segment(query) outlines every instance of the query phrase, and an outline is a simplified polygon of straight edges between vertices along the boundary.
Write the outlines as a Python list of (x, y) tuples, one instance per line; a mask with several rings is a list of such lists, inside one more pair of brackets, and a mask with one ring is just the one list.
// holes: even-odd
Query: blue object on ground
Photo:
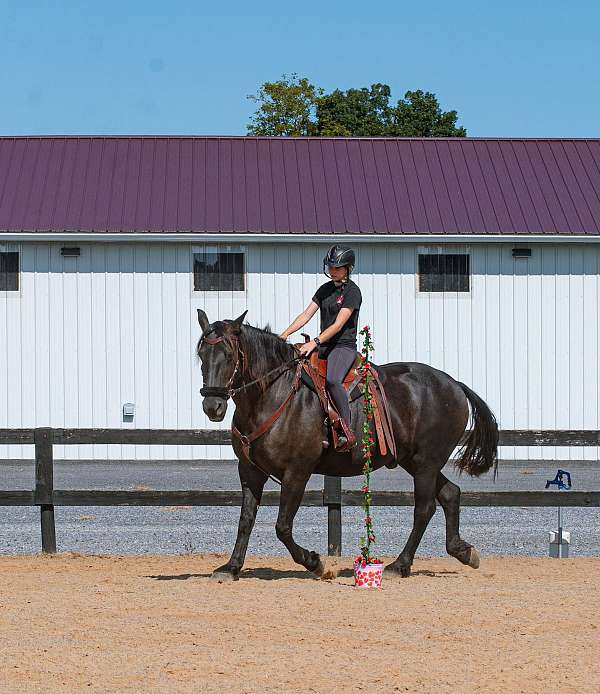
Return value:
[[(571, 476), (569, 472), (561, 469), (558, 469), (556, 476), (553, 480), (547, 480), (545, 487), (547, 489), (552, 485), (556, 485), (559, 490), (568, 490), (572, 488)], [(566, 476), (566, 482), (564, 479)]]

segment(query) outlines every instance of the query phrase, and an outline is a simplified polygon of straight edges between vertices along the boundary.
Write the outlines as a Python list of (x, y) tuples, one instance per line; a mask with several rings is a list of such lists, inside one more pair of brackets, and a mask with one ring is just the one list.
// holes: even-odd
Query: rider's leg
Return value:
[[(346, 426), (348, 431), (351, 431), (350, 427), (351, 413), (347, 394), (343, 386), (343, 382), (353, 364), (356, 358), (356, 352), (353, 348), (342, 346), (337, 346), (332, 349), (327, 358), (328, 362), (327, 367), (327, 389), (338, 411)], [(348, 442), (340, 440), (342, 445)]]

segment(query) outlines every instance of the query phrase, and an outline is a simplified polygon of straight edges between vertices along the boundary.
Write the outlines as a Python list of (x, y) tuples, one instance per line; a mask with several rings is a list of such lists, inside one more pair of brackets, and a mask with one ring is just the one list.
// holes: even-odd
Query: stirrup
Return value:
[(338, 434), (338, 445), (335, 450), (338, 452), (348, 452), (357, 445), (357, 440), (355, 436), (351, 431), (347, 437), (345, 433)]
[(322, 449), (329, 449), (330, 445), (330, 435), (329, 422), (328, 418), (325, 418), (323, 423), (322, 442)]

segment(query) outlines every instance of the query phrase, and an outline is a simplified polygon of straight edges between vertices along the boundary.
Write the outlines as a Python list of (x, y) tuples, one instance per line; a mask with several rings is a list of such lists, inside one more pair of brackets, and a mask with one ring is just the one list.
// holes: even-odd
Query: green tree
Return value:
[(404, 99), (399, 100), (395, 106), (390, 104), (391, 91), (389, 86), (384, 84), (373, 84), (371, 88), (351, 89), (344, 91), (337, 90), (318, 99), (316, 134), (326, 136), (462, 137), (466, 136), (465, 128), (456, 126), (457, 114), (456, 110), (444, 112), (434, 94), (420, 90), (406, 92)]
[(375, 84), (371, 88), (351, 89), (344, 91), (336, 90), (329, 94), (322, 96), (317, 103), (317, 120), (316, 131), (321, 136), (388, 136), (392, 121), (392, 109), (389, 103), (391, 92), (389, 85)]
[(388, 85), (377, 83), (368, 88), (350, 89), (344, 91), (337, 89), (326, 95), (323, 89), (316, 87), (305, 77), (300, 78), (294, 73), (290, 77), (283, 75), (279, 81), (263, 83), (257, 95), (248, 96), (259, 106), (247, 127), (249, 135), (288, 136), (328, 136), (466, 137), (466, 128), (457, 126), (458, 113), (454, 110), (443, 112), (435, 94), (419, 90), (406, 92), (405, 96), (394, 105), (390, 103), (391, 91)]
[(319, 97), (323, 94), (323, 90), (312, 85), (307, 78), (300, 78), (294, 73), (289, 77), (285, 74), (277, 81), (264, 83), (257, 94), (247, 97), (260, 106), (251, 118), (251, 122), (247, 127), (248, 134), (260, 136), (289, 136), (296, 137), (301, 136), (314, 135), (316, 107)]
[(392, 123), (389, 129), (389, 135), (408, 137), (465, 137), (467, 133), (465, 128), (456, 125), (458, 115), (456, 110), (443, 112), (435, 95), (429, 92), (417, 91), (406, 91), (404, 99), (398, 101), (397, 105), (393, 110)]

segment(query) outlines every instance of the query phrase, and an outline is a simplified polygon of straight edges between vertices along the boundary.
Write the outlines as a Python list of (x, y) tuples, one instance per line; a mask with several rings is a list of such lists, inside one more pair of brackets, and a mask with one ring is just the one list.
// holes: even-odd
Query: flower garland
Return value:
[(372, 398), (370, 390), (370, 384), (374, 380), (371, 371), (370, 354), (374, 348), (369, 326), (365, 325), (360, 331), (363, 338), (362, 356), (357, 370), (363, 379), (363, 411), (364, 417), (361, 443), (364, 461), (363, 468), (364, 479), (362, 488), (363, 498), (362, 507), (365, 513), (365, 535), (360, 540), (360, 548), (361, 554), (356, 558), (355, 563), (364, 567), (368, 564), (379, 564), (383, 562), (371, 555), (371, 545), (376, 542), (371, 514), (371, 505), (370, 478), (372, 470), (372, 450), (375, 446), (375, 439), (372, 429), (372, 424), (374, 416)]

